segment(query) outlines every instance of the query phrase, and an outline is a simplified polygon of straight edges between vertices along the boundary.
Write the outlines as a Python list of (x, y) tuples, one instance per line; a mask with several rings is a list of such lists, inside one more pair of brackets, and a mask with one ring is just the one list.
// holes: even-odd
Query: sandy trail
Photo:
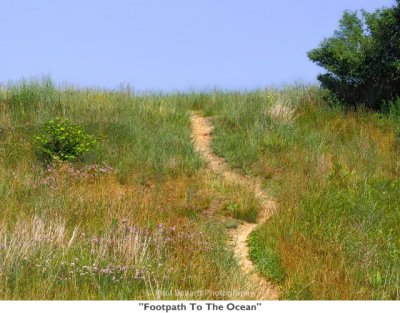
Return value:
[(242, 185), (247, 188), (252, 188), (262, 207), (257, 223), (252, 223), (244, 222), (235, 229), (230, 231), (230, 235), (234, 248), (234, 252), (239, 264), (243, 271), (249, 275), (251, 282), (251, 291), (256, 299), (265, 300), (274, 300), (279, 299), (279, 290), (263, 277), (258, 274), (249, 256), (249, 248), (247, 243), (247, 239), (250, 233), (260, 224), (264, 223), (276, 210), (276, 203), (270, 199), (263, 190), (261, 179), (260, 179), (239, 174), (230, 169), (224, 159), (214, 154), (211, 148), (213, 126), (210, 119), (199, 115), (192, 115), (192, 136), (195, 148), (202, 156), (208, 164), (210, 170), (220, 173), (226, 180), (226, 181)]

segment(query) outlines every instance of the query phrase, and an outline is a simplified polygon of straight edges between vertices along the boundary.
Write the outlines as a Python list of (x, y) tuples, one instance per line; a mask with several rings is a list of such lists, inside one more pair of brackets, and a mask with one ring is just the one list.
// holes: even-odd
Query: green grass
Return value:
[(250, 247), (249, 251), (251, 258), (256, 264), (259, 271), (273, 283), (278, 285), (283, 283), (285, 279), (285, 272), (282, 266), (280, 256), (277, 252), (276, 247), (272, 248), (265, 244), (265, 243), (269, 241), (268, 239), (263, 237), (267, 233), (257, 230), (251, 233), (249, 238), (248, 243)]

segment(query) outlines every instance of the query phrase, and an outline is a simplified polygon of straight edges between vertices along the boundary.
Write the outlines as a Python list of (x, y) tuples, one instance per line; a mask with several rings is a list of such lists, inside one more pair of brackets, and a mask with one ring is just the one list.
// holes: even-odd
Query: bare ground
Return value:
[(276, 203), (268, 197), (268, 195), (263, 191), (261, 179), (240, 174), (230, 169), (224, 159), (214, 154), (211, 148), (213, 126), (209, 118), (194, 114), (192, 117), (192, 136), (195, 148), (200, 153), (207, 163), (209, 169), (222, 175), (227, 182), (235, 183), (241, 185), (245, 188), (251, 188), (260, 202), (262, 209), (259, 215), (257, 223), (242, 222), (236, 229), (232, 229), (229, 234), (233, 247), (235, 255), (242, 270), (249, 275), (252, 290), (250, 290), (256, 299), (265, 300), (275, 300), (279, 299), (279, 291), (277, 287), (273, 285), (263, 277), (257, 273), (256, 269), (249, 256), (249, 248), (247, 243), (247, 239), (250, 233), (260, 224), (264, 223), (276, 210)]

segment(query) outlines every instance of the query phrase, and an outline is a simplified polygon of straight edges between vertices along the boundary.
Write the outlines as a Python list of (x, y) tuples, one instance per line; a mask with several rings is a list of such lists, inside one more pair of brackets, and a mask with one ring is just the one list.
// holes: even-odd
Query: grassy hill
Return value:
[(339, 108), (326, 105), (319, 91), (313, 88), (292, 88), (278, 92), (234, 95), (219, 99), (207, 106), (212, 115), (216, 115), (215, 150), (233, 165), (245, 172), (265, 177), (265, 188), (276, 198), (280, 212), (254, 233), (250, 240), (252, 258), (266, 276), (282, 285), (285, 298), (296, 299), (399, 299), (400, 223), (400, 154), (399, 117), (395, 114), (396, 107), (387, 115), (369, 112), (361, 109), (357, 112), (344, 112)]
[[(263, 177), (266, 190), (278, 201), (279, 213), (252, 234), (250, 244), (252, 258), (261, 272), (281, 286), (284, 299), (398, 299), (400, 242), (399, 183), (400, 166), (399, 151), (399, 120), (396, 114), (383, 115), (362, 110), (348, 113), (325, 103), (319, 90), (313, 87), (295, 87), (282, 90), (263, 90), (245, 93), (212, 92), (208, 93), (135, 95), (127, 91), (111, 91), (91, 89), (57, 88), (48, 80), (17, 83), (0, 89), (0, 288), (0, 299), (231, 299), (248, 298), (245, 293), (228, 293), (236, 290), (247, 291), (248, 278), (241, 273), (227, 241), (227, 229), (247, 218), (246, 211), (254, 212), (254, 196), (222, 181), (219, 176), (208, 172), (205, 164), (193, 149), (190, 133), (190, 111), (201, 111), (212, 117), (215, 126), (213, 149), (233, 167), (244, 173)], [(101, 139), (99, 146), (77, 163), (46, 164), (37, 155), (33, 136), (40, 133), (44, 123), (55, 117), (67, 118)], [(212, 218), (203, 213), (211, 206), (216, 207)]]

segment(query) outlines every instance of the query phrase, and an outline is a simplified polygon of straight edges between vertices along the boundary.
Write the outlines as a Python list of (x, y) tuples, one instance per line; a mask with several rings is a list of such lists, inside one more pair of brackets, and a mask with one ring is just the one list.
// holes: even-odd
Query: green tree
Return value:
[(326, 69), (328, 73), (317, 75), (322, 87), (330, 90), (333, 95), (345, 105), (355, 107), (360, 104), (379, 110), (384, 102), (393, 100), (400, 96), (400, 0), (396, 0), (397, 4), (392, 7), (379, 9), (372, 13), (364, 11), (358, 12), (345, 11), (339, 25), (339, 29), (335, 31), (333, 36), (323, 40), (319, 47), (308, 52), (308, 57), (318, 65)]

